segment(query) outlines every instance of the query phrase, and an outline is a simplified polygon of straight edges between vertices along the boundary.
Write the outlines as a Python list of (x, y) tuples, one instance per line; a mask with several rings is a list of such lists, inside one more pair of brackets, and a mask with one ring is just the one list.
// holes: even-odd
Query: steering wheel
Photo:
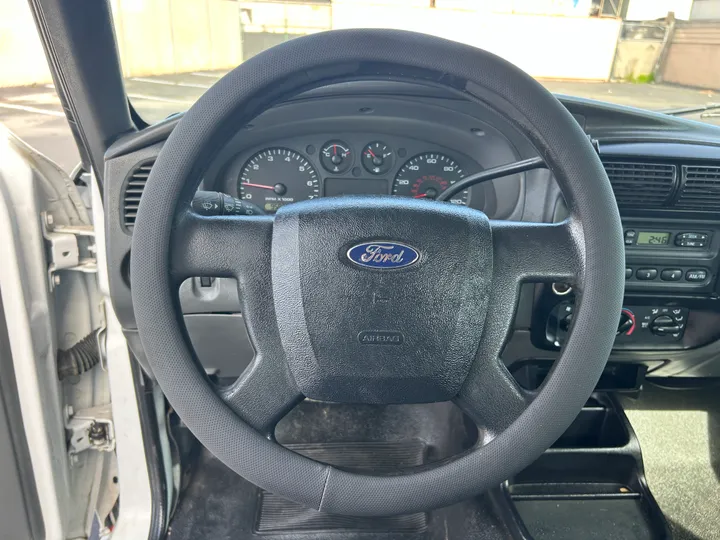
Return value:
[[(624, 289), (624, 251), (620, 219), (609, 181), (587, 136), (566, 109), (533, 79), (501, 58), (469, 46), (416, 33), (387, 30), (330, 31), (292, 40), (255, 56), (222, 78), (191, 107), (167, 139), (148, 178), (133, 231), (131, 270), (133, 303), (138, 330), (153, 373), (172, 407), (200, 442), (235, 472), (264, 489), (311, 508), (346, 515), (388, 515), (422, 511), (451, 504), (492, 488), (530, 464), (567, 429), (595, 387), (613, 345)], [(392, 197), (355, 197), (318, 199), (282, 207), (274, 216), (201, 217), (190, 210), (190, 202), (211, 159), (236, 131), (269, 107), (303, 91), (335, 82), (390, 79), (444, 86), (503, 115), (532, 142), (561, 187), (571, 217), (558, 224), (541, 224), (494, 221), (479, 211), (457, 205)], [(443, 463), (390, 476), (357, 474), (308, 459), (277, 444), (272, 437), (275, 424), (304, 397), (331, 402), (386, 404), (454, 400), (480, 427), (487, 443)], [(229, 389), (218, 390), (199, 367), (184, 328), (177, 292), (180, 282), (191, 276), (236, 277), (249, 335), (257, 354), (252, 364)], [(538, 392), (521, 390), (500, 357), (513, 320), (521, 282), (569, 281), (578, 293), (572, 327), (562, 353)]]

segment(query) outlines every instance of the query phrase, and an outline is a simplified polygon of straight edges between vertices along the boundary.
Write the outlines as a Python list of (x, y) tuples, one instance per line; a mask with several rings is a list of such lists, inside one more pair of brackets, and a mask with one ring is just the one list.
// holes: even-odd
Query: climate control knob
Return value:
[(621, 316), (619, 321), (616, 335), (632, 335), (635, 330), (636, 326), (636, 319), (634, 313), (630, 310), (624, 307), (621, 312)]
[(678, 337), (682, 328), (673, 318), (668, 315), (661, 315), (653, 319), (650, 325), (650, 329), (653, 334), (660, 336), (669, 336)]

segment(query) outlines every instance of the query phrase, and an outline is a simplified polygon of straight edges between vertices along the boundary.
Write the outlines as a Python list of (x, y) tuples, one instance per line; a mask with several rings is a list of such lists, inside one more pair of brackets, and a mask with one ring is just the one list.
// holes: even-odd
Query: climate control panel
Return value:
[[(684, 334), (689, 314), (689, 309), (680, 307), (652, 306), (624, 306), (619, 314), (616, 341), (616, 345), (651, 346), (680, 342)], [(560, 347), (564, 344), (573, 321), (575, 306), (572, 301), (568, 300), (558, 304), (551, 310), (546, 323), (545, 336), (547, 341), (556, 347)]]

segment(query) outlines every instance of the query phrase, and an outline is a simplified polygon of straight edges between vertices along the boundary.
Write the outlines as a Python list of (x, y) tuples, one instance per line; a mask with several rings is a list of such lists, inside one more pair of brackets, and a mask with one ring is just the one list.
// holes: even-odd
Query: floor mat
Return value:
[[(256, 530), (263, 533), (289, 531), (332, 531), (395, 532), (421, 532), (426, 530), (428, 515), (424, 513), (378, 518), (365, 518), (325, 514), (289, 501), (267, 492), (263, 492), (261, 505)], [(289, 444), (288, 448), (309, 458), (331, 464), (343, 469), (376, 473), (383, 473), (421, 465), (425, 462), (426, 446), (424, 442), (419, 440), (392, 442), (330, 443), (309, 443)]]
[(623, 405), (641, 444), (647, 480), (650, 488), (671, 526), (676, 540), (720, 540), (720, 387), (686, 390), (668, 390), (647, 384), (638, 399), (623, 398)]
[[(203, 449), (194, 461), (193, 472), (172, 519), (168, 540), (438, 540), (507, 540), (509, 533), (493, 501), (487, 496), (482, 496), (424, 514), (406, 516), (395, 522), (392, 530), (362, 530), (358, 528), (311, 530), (298, 529), (257, 533), (261, 491), (231, 471), (207, 451)], [(459, 453), (475, 442), (476, 432), (452, 404), (440, 404), (393, 406), (348, 406), (303, 402), (281, 422), (276, 434), (283, 444), (314, 458), (344, 464), (350, 469), (359, 464), (364, 468), (379, 472), (431, 462)], [(384, 447), (383, 457), (369, 449), (378, 449), (378, 442)], [(300, 523), (307, 523), (307, 517), (301, 514)], [(306, 441), (324, 441), (322, 445)], [(283, 502), (283, 509), (291, 509)]]

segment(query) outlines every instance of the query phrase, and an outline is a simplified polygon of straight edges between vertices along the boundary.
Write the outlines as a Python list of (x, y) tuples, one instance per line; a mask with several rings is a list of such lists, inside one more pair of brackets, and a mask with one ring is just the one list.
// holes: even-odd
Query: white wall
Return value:
[(720, 0), (695, 0), (692, 9), (690, 16), (690, 20), (720, 20)]
[[(558, 10), (581, 9), (588, 0), (579, 0), (577, 7), (572, 0), (544, 0), (535, 5), (532, 0), (436, 0), (437, 8), (431, 9), (427, 0), (390, 0), (374, 4), (371, 0), (336, 0), (332, 6), (295, 4), (278, 9), (277, 5), (226, 0), (111, 0), (117, 39), (125, 76), (137, 76), (234, 67), (242, 61), (242, 47), (240, 30), (243, 7), (253, 7), (253, 25), (247, 30), (272, 31), (267, 25), (287, 30), (286, 22), (300, 33), (308, 33), (329, 28), (392, 27), (419, 31), (463, 42), (489, 50), (516, 64), (533, 76), (547, 78), (601, 80), (609, 78), (621, 21), (613, 19), (496, 12), (495, 9), (530, 10), (541, 4)], [(0, 86), (15, 86), (50, 82), (49, 71), (26, 0), (0, 0)]]
[(462, 42), (488, 50), (514, 63), (533, 76), (542, 78), (604, 80), (609, 78), (621, 21), (613, 19), (524, 15), (441, 9), (397, 7), (366, 3), (360, 9), (355, 2), (337, 2), (333, 6), (333, 28), (378, 28), (389, 27), (423, 32)]
[(664, 18), (668, 12), (674, 12), (676, 19), (688, 20), (690, 15), (693, 4), (693, 0), (629, 0), (628, 11), (627, 10), (626, 20), (638, 21), (649, 20), (654, 20)]
[(33, 83), (47, 83), (51, 81), (51, 77), (44, 52), (30, 10), (27, 0), (0, 0), (0, 87), (4, 86), (8, 87)]

